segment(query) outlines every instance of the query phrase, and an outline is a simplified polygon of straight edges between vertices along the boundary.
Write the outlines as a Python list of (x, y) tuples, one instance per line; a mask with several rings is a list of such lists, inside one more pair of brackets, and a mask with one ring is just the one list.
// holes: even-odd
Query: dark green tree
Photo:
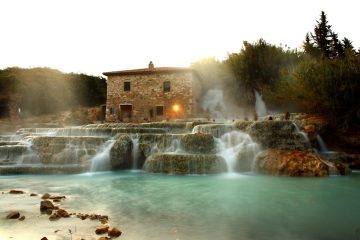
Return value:
[(331, 45), (331, 49), (330, 47), (331, 52), (330, 57), (334, 59), (335, 58), (339, 57), (343, 57), (345, 52), (343, 44), (339, 41), (338, 36), (339, 35), (333, 32), (331, 34), (332, 40)]
[(331, 55), (331, 50), (332, 36), (331, 25), (328, 24), (327, 17), (324, 11), (322, 11), (320, 16), (320, 20), (316, 22), (318, 23), (317, 24), (314, 29), (314, 34), (311, 33), (311, 36), (315, 44), (315, 45), (321, 52), (324, 56), (329, 58)]

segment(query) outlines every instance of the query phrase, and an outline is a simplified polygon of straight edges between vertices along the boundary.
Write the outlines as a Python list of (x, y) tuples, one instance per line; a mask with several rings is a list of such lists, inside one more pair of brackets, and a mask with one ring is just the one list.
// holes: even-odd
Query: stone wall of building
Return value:
[[(107, 83), (107, 97), (106, 120), (110, 122), (133, 122), (156, 121), (167, 120), (177, 118), (187, 118), (196, 116), (198, 110), (199, 100), (198, 92), (200, 92), (198, 80), (193, 71), (155, 72), (124, 75), (109, 75)], [(170, 91), (164, 91), (164, 81), (170, 81)], [(130, 82), (130, 91), (124, 91), (124, 82)], [(123, 105), (131, 105), (131, 115), (126, 111), (130, 108)], [(164, 108), (162, 116), (159, 111), (161, 106)], [(175, 112), (174, 104), (180, 108)]]

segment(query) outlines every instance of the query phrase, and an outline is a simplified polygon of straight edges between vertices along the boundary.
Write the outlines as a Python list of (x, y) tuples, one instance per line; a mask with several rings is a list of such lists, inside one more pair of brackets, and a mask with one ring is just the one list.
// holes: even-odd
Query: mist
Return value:
[(203, 112), (202, 116), (214, 120), (231, 120), (249, 117), (250, 113), (254, 110), (254, 106), (253, 95), (248, 93), (239, 87), (239, 84), (229, 69), (222, 63), (213, 58), (206, 58), (200, 60), (192, 65), (192, 66), (196, 71), (199, 76), (202, 85), (201, 98), (200, 96), (201, 107)]

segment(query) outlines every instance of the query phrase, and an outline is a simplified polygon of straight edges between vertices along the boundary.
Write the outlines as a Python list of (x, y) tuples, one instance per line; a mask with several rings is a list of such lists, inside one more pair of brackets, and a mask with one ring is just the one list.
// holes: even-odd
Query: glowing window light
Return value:
[(174, 106), (173, 104), (173, 108), (172, 106), (174, 112), (176, 112), (176, 113), (180, 110), (180, 106), (176, 104)]

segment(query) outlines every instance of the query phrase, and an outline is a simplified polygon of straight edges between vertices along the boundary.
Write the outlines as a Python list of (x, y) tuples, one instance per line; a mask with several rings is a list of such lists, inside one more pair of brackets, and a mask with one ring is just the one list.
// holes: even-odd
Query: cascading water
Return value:
[(252, 141), (251, 137), (247, 134), (240, 131), (231, 131), (216, 139), (218, 154), (223, 157), (226, 161), (228, 169), (228, 172), (243, 171), (251, 171), (253, 166), (253, 162), (257, 153), (260, 151), (260, 146), (256, 143)]
[(262, 117), (267, 115), (267, 109), (264, 101), (263, 100), (261, 95), (255, 90), (255, 96), (256, 100), (255, 105), (256, 112), (259, 117)]
[(175, 138), (171, 140), (171, 143), (169, 147), (165, 149), (165, 152), (168, 153), (179, 153), (183, 152), (180, 146), (180, 142), (179, 139), (175, 139)]
[(131, 135), (132, 144), (132, 169), (134, 170), (139, 168), (139, 161), (140, 157), (139, 142), (139, 135), (135, 134)]
[(318, 133), (316, 137), (317, 143), (319, 147), (320, 152), (324, 153), (329, 152), (329, 150), (326, 145), (324, 141), (320, 135)]
[(303, 139), (308, 147), (311, 147), (311, 144), (309, 139), (306, 133), (305, 132), (300, 130), (299, 126), (295, 123), (293, 123), (295, 130), (296, 133), (302, 136)]
[(115, 140), (109, 140), (104, 143), (102, 151), (100, 151), (92, 158), (91, 163), (91, 172), (98, 171), (102, 171), (111, 170), (110, 157), (110, 151), (115, 142)]

